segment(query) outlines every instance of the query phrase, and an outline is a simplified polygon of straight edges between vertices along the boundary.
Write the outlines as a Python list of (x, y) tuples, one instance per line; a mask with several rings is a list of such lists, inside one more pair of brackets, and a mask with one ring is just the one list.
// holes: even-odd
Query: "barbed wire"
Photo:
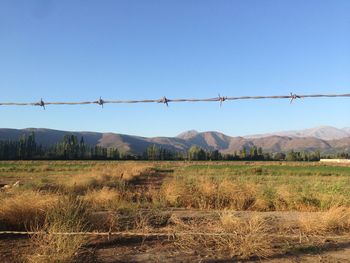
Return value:
[(105, 100), (100, 97), (98, 100), (90, 101), (66, 102), (49, 102), (45, 101), (41, 98), (39, 102), (0, 102), (0, 106), (39, 106), (45, 109), (45, 106), (50, 105), (81, 105), (96, 104), (102, 106), (102, 107), (106, 104), (125, 104), (148, 103), (162, 103), (169, 107), (169, 103), (192, 102), (220, 102), (220, 107), (225, 101), (248, 100), (277, 99), (289, 99), (291, 103), (297, 99), (312, 98), (325, 98), (346, 97), (350, 97), (350, 93), (346, 94), (311, 94), (301, 95), (290, 93), (290, 95), (283, 95), (261, 96), (241, 96), (233, 97), (221, 96), (210, 98), (188, 98), (170, 99), (164, 96), (162, 98), (158, 99), (132, 100)]
[(121, 232), (123, 231), (117, 232), (55, 232), (35, 231), (0, 231), (0, 235), (50, 235), (48, 234), (55, 235), (66, 235), (70, 236), (72, 235), (95, 236), (143, 236), (152, 237), (156, 236), (159, 237), (164, 236), (162, 237), (175, 236), (192, 235), (213, 236), (235, 236), (238, 234), (232, 233), (226, 233), (220, 232), (216, 233), (204, 232), (188, 232), (190, 231), (182, 232), (133, 232), (127, 231)]
[[(232, 237), (235, 238), (240, 235), (234, 231), (234, 233), (220, 232), (207, 232), (187, 231), (183, 231), (149, 232), (136, 232), (132, 231), (110, 232), (112, 231), (106, 232), (58, 232), (36, 231), (0, 231), (0, 235), (24, 235), (28, 236), (37, 235), (41, 236), (44, 235), (72, 236), (83, 236), (106, 237), (109, 241), (113, 237), (137, 237), (145, 239), (146, 238), (166, 238), (169, 240), (175, 240), (182, 237), (187, 236), (198, 236), (207, 237), (214, 236), (224, 238), (228, 238)], [(346, 234), (340, 235), (334, 235), (308, 234), (300, 231), (299, 233), (287, 234), (287, 235), (279, 233), (272, 233), (268, 236), (275, 238), (292, 239), (298, 239), (301, 244), (303, 239), (309, 240), (309, 238), (318, 238), (332, 240), (348, 240), (350, 236)]]
[[(178, 231), (156, 232), (136, 232), (132, 231), (108, 232), (57, 232), (35, 231), (0, 231), (0, 235), (55, 235), (72, 236), (76, 235), (87, 236), (105, 236), (109, 238), (113, 236), (136, 237), (174, 237), (172, 238), (183, 236), (225, 236), (229, 237), (238, 235), (237, 233), (221, 232), (208, 232), (186, 231)], [(276, 233), (271, 233), (270, 236), (277, 237), (282, 237), (299, 238), (302, 236), (307, 236), (305, 233), (301, 232), (297, 234), (288, 234), (288, 235)], [(311, 235), (315, 237), (319, 236), (336, 239), (339, 238), (350, 237), (350, 236), (346, 234), (344, 235)]]

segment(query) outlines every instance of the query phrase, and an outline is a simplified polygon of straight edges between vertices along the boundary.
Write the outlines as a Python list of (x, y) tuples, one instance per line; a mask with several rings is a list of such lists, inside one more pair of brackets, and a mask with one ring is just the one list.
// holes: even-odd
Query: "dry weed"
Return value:
[(99, 190), (88, 190), (88, 191), (83, 198), (89, 205), (92, 208), (96, 210), (99, 209), (109, 209), (114, 207), (117, 208), (118, 204), (121, 199), (121, 193), (116, 189), (110, 189), (106, 187), (103, 188)]
[(79, 232), (85, 231), (87, 228), (86, 220), (87, 216), (86, 207), (82, 201), (75, 197), (68, 196), (70, 197), (61, 197), (57, 205), (48, 212), (46, 216), (44, 226), (42, 227), (34, 226), (32, 230), (39, 231), (43, 231), (47, 234), (41, 234), (33, 235), (31, 239), (33, 246), (34, 253), (27, 256), (27, 260), (34, 263), (41, 262), (73, 262), (78, 257), (80, 249), (86, 241), (86, 238), (82, 235), (58, 235), (54, 233)]
[(238, 185), (228, 180), (222, 180), (218, 185), (218, 190), (217, 192), (218, 200), (216, 208), (221, 209), (228, 208), (238, 210), (247, 210), (251, 208), (254, 204), (256, 200), (257, 187), (255, 185), (249, 184), (242, 185)]
[(169, 206), (183, 206), (188, 207), (189, 199), (188, 200), (189, 195), (187, 187), (187, 185), (183, 182), (179, 180), (175, 179), (163, 183), (161, 190), (161, 193), (164, 199)]
[(193, 221), (185, 222), (173, 216), (170, 221), (174, 224), (174, 231), (183, 233), (177, 236), (176, 245), (184, 251), (196, 251), (201, 254), (208, 254), (226, 256), (233, 258), (247, 259), (252, 257), (265, 258), (272, 254), (272, 238), (270, 234), (271, 228), (268, 221), (261, 217), (255, 216), (246, 219), (238, 218), (225, 211), (221, 216), (219, 221), (206, 220), (201, 222), (197, 222)]
[(311, 215), (305, 215), (299, 218), (299, 226), (301, 231), (306, 234), (315, 234), (336, 233), (341, 233), (345, 231), (350, 231), (350, 209), (343, 207), (332, 207), (328, 211), (315, 214)]
[(6, 197), (1, 201), (0, 212), (0, 221), (9, 228), (19, 230), (23, 230), (29, 227), (32, 223), (36, 222), (38, 224), (42, 223), (45, 215), (46, 211), (56, 205), (57, 201), (57, 196), (50, 194), (43, 194), (38, 192), (32, 191), (23, 191), (25, 192), (14, 193), (13, 195)]
[(219, 182), (211, 180), (207, 178), (202, 178), (195, 183), (189, 183), (180, 178), (176, 178), (164, 183), (162, 187), (162, 194), (168, 205), (172, 206), (189, 208), (210, 209), (223, 209), (227, 208), (239, 210), (248, 210), (255, 202), (255, 198), (257, 190), (255, 186), (250, 184), (240, 185), (234, 183), (228, 180), (219, 181)]
[(106, 177), (119, 178), (127, 181), (132, 179), (143, 174), (150, 173), (152, 170), (153, 166), (149, 164), (132, 162), (124, 163), (120, 163), (108, 165), (97, 165), (93, 168), (92, 173), (95, 176), (101, 176)]
[(62, 189), (67, 193), (71, 193), (82, 194), (91, 189), (97, 188), (98, 186), (103, 185), (103, 181), (102, 178), (97, 177), (90, 174), (78, 174), (70, 177), (59, 183)]
[(124, 186), (126, 182), (144, 174), (152, 173), (152, 166), (148, 164), (123, 163), (119, 163), (116, 165), (97, 165), (93, 167), (91, 171), (83, 174), (77, 174), (68, 178), (60, 182), (61, 187), (66, 193), (70, 193), (83, 194), (92, 189), (100, 189), (106, 186), (114, 188), (119, 188)]
[(223, 213), (221, 217), (221, 226), (224, 232), (227, 233), (234, 234), (233, 236), (229, 236), (221, 240), (223, 247), (227, 247), (231, 256), (238, 256), (239, 258), (246, 259), (253, 257), (266, 258), (272, 254), (272, 244), (271, 236), (269, 235), (271, 231), (271, 227), (267, 221), (267, 220), (260, 216), (253, 216), (247, 219), (238, 218), (228, 213)]
[(205, 178), (201, 178), (196, 184), (194, 188), (194, 192), (192, 194), (193, 199), (192, 200), (192, 205), (193, 207), (197, 207), (201, 209), (208, 209), (213, 208), (215, 207), (218, 200), (217, 195), (217, 185), (213, 182), (212, 181)]

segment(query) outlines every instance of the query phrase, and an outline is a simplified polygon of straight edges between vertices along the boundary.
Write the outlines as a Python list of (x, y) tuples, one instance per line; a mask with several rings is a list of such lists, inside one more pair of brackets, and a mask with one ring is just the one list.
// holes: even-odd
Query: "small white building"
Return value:
[(320, 162), (329, 163), (343, 163), (350, 164), (350, 159), (320, 159)]

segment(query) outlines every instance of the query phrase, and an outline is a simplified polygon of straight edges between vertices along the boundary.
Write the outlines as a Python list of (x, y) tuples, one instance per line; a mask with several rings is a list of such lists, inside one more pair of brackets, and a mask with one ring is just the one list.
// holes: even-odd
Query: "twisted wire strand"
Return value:
[(220, 106), (224, 101), (250, 100), (275, 99), (289, 99), (291, 103), (296, 99), (311, 98), (325, 98), (346, 97), (350, 97), (350, 93), (342, 94), (309, 94), (301, 95), (290, 93), (290, 95), (282, 95), (260, 96), (237, 96), (233, 97), (221, 96), (210, 98), (180, 98), (170, 99), (164, 96), (160, 99), (131, 100), (103, 100), (100, 96), (100, 99), (92, 101), (62, 102), (64, 101), (58, 102), (45, 101), (44, 102), (42, 98), (39, 102), (0, 102), (0, 106), (39, 106), (44, 107), (48, 105), (80, 105), (97, 104), (101, 106), (105, 104), (125, 104), (148, 103), (162, 103), (168, 105), (168, 103), (193, 102), (220, 102)]
[[(174, 238), (184, 236), (207, 236), (230, 237), (235, 237), (239, 234), (235, 233), (219, 232), (208, 232), (186, 231), (177, 232), (172, 231), (162, 232), (135, 232), (131, 231), (117, 232), (56, 232), (34, 231), (0, 231), (0, 235), (53, 235), (74, 236), (78, 235), (83, 236), (104, 236), (109, 238), (113, 236), (126, 237), (163, 237)], [(276, 233), (271, 233), (270, 236), (278, 238), (294, 238), (299, 239), (309, 236), (304, 233), (300, 232), (299, 234), (290, 234), (288, 235)], [(333, 239), (346, 239), (350, 238), (348, 234), (343, 235), (313, 235), (313, 237), (319, 237)]]

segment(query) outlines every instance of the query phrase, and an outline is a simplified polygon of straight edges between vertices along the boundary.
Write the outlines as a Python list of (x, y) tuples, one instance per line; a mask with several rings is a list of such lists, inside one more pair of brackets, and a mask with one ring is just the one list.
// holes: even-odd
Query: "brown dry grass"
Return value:
[(58, 195), (49, 194), (45, 194), (33, 191), (24, 191), (22, 192), (18, 192), (11, 194), (5, 198), (1, 201), (0, 212), (0, 222), (12, 229), (21, 230), (28, 228), (31, 224), (35, 222), (39, 223), (43, 221), (46, 211), (56, 205), (58, 199)]
[(64, 190), (64, 192), (69, 193), (84, 194), (88, 191), (92, 189), (100, 189), (107, 186), (107, 187), (118, 188), (123, 186), (127, 182), (139, 176), (152, 172), (152, 166), (148, 164), (121, 163), (104, 165), (99, 164), (95, 166), (89, 171), (83, 174), (75, 174), (68, 177), (62, 179), (58, 181), (59, 188)]
[(272, 254), (272, 248), (271, 227), (267, 220), (260, 216), (252, 216), (251, 218), (247, 219), (238, 218), (233, 216), (229, 213), (223, 213), (221, 216), (221, 227), (225, 233), (235, 234), (234, 236), (230, 236), (222, 240), (222, 244), (224, 248), (227, 247), (231, 256), (238, 256), (239, 258), (246, 259), (253, 257), (266, 258)]
[(167, 182), (163, 183), (161, 191), (161, 194), (164, 199), (164, 200), (168, 206), (181, 206), (188, 207), (189, 204), (186, 201), (189, 196), (189, 193), (186, 184), (175, 180), (172, 180)]
[(171, 217), (171, 221), (174, 225), (173, 230), (185, 233), (178, 236), (175, 244), (183, 251), (191, 252), (196, 251), (200, 254), (227, 256), (231, 258), (246, 259), (254, 257), (265, 258), (272, 254), (272, 244), (273, 240), (270, 234), (271, 228), (268, 221), (261, 217), (256, 216), (246, 219), (236, 217), (229, 213), (225, 212), (220, 216), (220, 221), (215, 221), (205, 220), (201, 222), (189, 221), (191, 222), (185, 222), (175, 217)]
[[(299, 190), (304, 186), (297, 185), (293, 186), (288, 184), (284, 185), (275, 185), (271, 183), (257, 183), (253, 181), (245, 180), (237, 180), (233, 177), (222, 177), (199, 176), (195, 178), (196, 174), (192, 174), (187, 177), (181, 175), (175, 176), (163, 183), (160, 194), (165, 206), (188, 208), (209, 209), (228, 209), (258, 211), (288, 211), (295, 210), (305, 212), (327, 211), (331, 207), (344, 206), (348, 201), (346, 197), (338, 194), (331, 195), (322, 191), (310, 190), (309, 192), (305, 190)], [(285, 180), (278, 177), (276, 180)]]
[(88, 190), (88, 191), (83, 198), (87, 203), (89, 206), (95, 210), (99, 209), (100, 210), (115, 208), (118, 208), (118, 204), (121, 200), (121, 193), (116, 189), (110, 189), (105, 187), (99, 190)]
[(254, 204), (257, 187), (251, 184), (238, 185), (238, 184), (228, 180), (218, 181), (213, 181), (207, 178), (201, 178), (194, 184), (189, 184), (175, 178), (164, 183), (161, 190), (161, 195), (165, 201), (166, 205), (190, 208), (209, 209), (224, 209), (249, 210)]
[(334, 207), (325, 212), (319, 213), (311, 215), (305, 215), (299, 218), (299, 224), (300, 230), (304, 233), (309, 235), (315, 234), (320, 235), (328, 233), (336, 233), (340, 234), (350, 230), (350, 209), (343, 207)]
[(143, 174), (151, 172), (153, 165), (152, 165), (148, 163), (142, 163), (129, 162), (125, 163), (121, 163), (106, 165), (97, 165), (92, 169), (91, 173), (95, 176), (119, 178), (127, 181), (132, 179)]
[(87, 212), (85, 204), (79, 199), (75, 197), (70, 196), (66, 197), (61, 197), (56, 206), (51, 209), (46, 215), (44, 226), (34, 226), (32, 230), (47, 232), (43, 235), (41, 234), (33, 235), (31, 238), (33, 250), (33, 254), (27, 256), (26, 261), (36, 263), (45, 262), (72, 262), (78, 257), (82, 247), (86, 243), (86, 238), (82, 235), (58, 235), (54, 233), (67, 232), (84, 232), (87, 228)]

